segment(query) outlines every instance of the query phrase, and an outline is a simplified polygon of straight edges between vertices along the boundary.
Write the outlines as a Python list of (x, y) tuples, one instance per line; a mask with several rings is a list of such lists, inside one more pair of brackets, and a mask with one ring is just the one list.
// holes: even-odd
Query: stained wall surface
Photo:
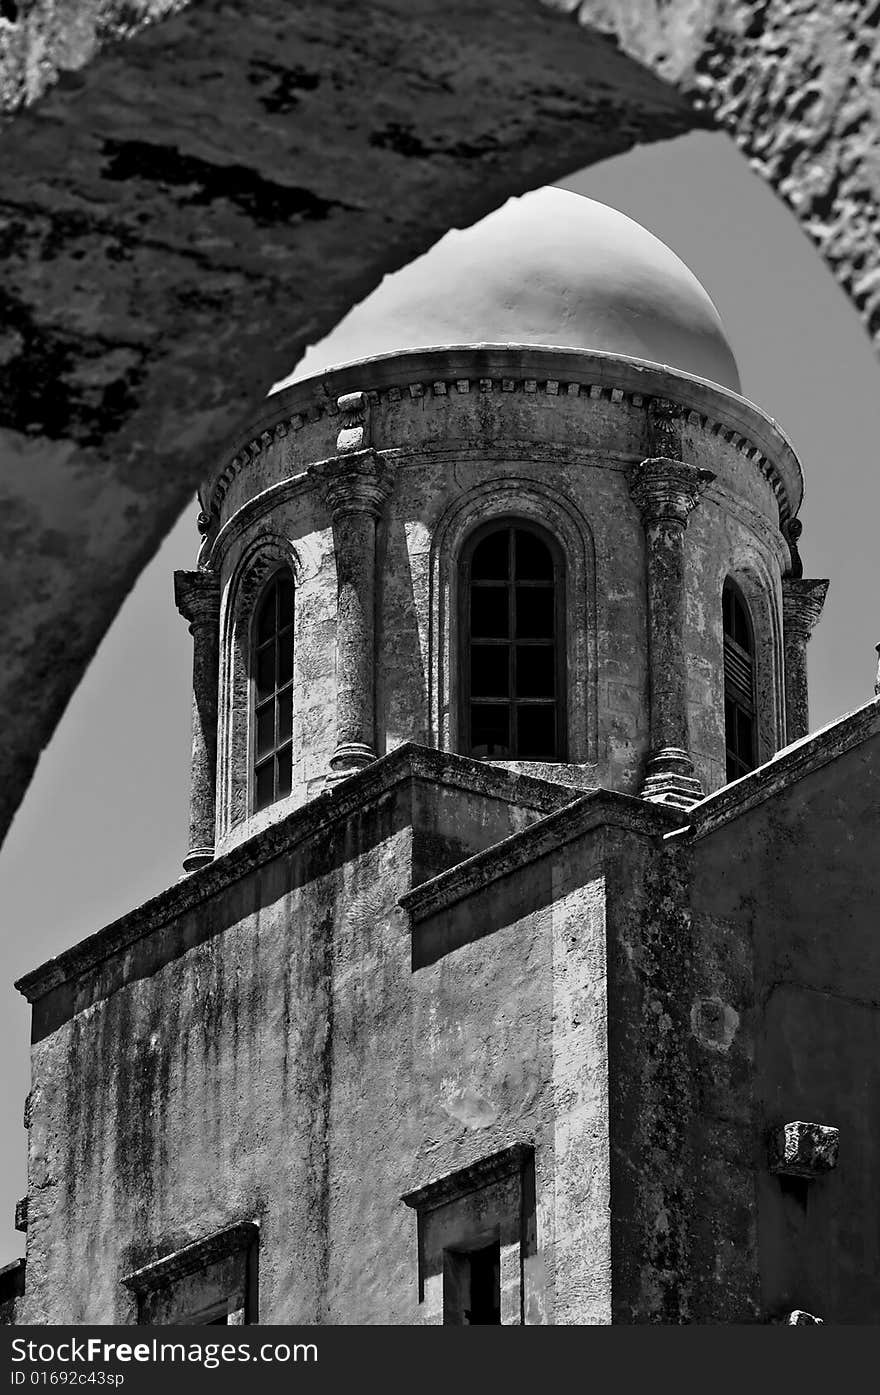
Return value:
[[(258, 1222), (262, 1321), (439, 1322), (442, 1310), (420, 1301), (416, 1214), (400, 1198), (518, 1144), (534, 1150), (533, 1244), (523, 1254), (523, 1312), (528, 1323), (775, 1323), (797, 1308), (837, 1323), (876, 1320), (877, 978), (873, 911), (877, 890), (853, 829), (871, 837), (877, 817), (878, 704), (871, 704), (685, 812), (602, 791), (584, 793), (407, 746), (238, 848), (23, 983), (35, 1002), (29, 1157), (27, 1286), (18, 1321), (134, 1321), (124, 1274), (236, 1223)], [(841, 1161), (830, 1173), (794, 1182), (770, 1172), (769, 1136), (792, 1119), (839, 1128)]]
[[(599, 953), (599, 969), (576, 969), (595, 998), (594, 1022), (602, 1025), (601, 894), (580, 875), (554, 887), (550, 905), (536, 917), (506, 905), (496, 933), (451, 962), (415, 967), (408, 917), (396, 903), (415, 877), (444, 870), (454, 830), (458, 858), (521, 827), (569, 796), (504, 774), (479, 782), (469, 792), (452, 787), (438, 800), (426, 781), (414, 800), (409, 784), (392, 786), (358, 811), (318, 826), (285, 851), (201, 899), (197, 879), (186, 883), (191, 905), (164, 921), (157, 915), (147, 935), (44, 997), (36, 1012), (30, 1123), (30, 1197), (25, 1321), (133, 1321), (135, 1309), (119, 1277), (182, 1244), (243, 1220), (260, 1224), (260, 1316), (263, 1321), (409, 1322), (419, 1320), (415, 1218), (399, 1197), (450, 1166), (461, 1167), (517, 1139), (535, 1140), (546, 1273), (534, 1275), (534, 1312), (551, 1321), (553, 1243), (573, 1245), (580, 1212), (554, 1161), (560, 1117), (554, 1061), (584, 1090), (584, 1077), (564, 1028), (554, 1025), (553, 994), (574, 995), (565, 961), (555, 964), (554, 935), (596, 922), (571, 964)], [(516, 808), (497, 796), (519, 788), (533, 806)], [(572, 1137), (568, 1167), (581, 1156)]]
[[(754, 1224), (760, 1253), (761, 1305), (770, 1314), (801, 1308), (831, 1322), (876, 1323), (879, 1305), (876, 1177), (880, 1147), (877, 1113), (880, 968), (876, 938), (877, 868), (865, 851), (877, 837), (879, 772), (876, 703), (854, 716), (864, 731), (859, 743), (836, 753), (834, 725), (815, 739), (826, 743), (829, 760), (792, 780), (801, 746), (781, 758), (760, 802), (696, 839), (691, 851), (695, 943), (699, 948), (697, 997), (714, 1000), (716, 1025), (706, 1036), (703, 1108), (715, 1121), (719, 1146), (711, 1161), (713, 1206), (752, 1167), (756, 1181)], [(770, 1130), (792, 1119), (828, 1124), (841, 1130), (838, 1168), (796, 1189), (768, 1172), (767, 1141)], [(745, 1225), (745, 1195), (739, 1196), (740, 1211)]]

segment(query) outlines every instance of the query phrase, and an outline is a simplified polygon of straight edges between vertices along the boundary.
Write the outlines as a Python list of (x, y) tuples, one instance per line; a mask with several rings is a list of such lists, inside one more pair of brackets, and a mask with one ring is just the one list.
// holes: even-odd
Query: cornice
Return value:
[(476, 893), (521, 867), (600, 827), (612, 826), (649, 837), (663, 836), (684, 821), (684, 811), (604, 789), (597, 789), (578, 796), (566, 805), (516, 833), (450, 868), (402, 896), (399, 903), (409, 914), (414, 925)]
[(569, 804), (576, 795), (574, 788), (505, 770), (463, 756), (407, 743), (243, 841), (128, 914), (21, 977), (14, 985), (32, 1004), (65, 983), (85, 977), (107, 961), (191, 909), (206, 902), (252, 870), (281, 855), (300, 849), (305, 840), (347, 821), (367, 805), (376, 802), (406, 780), (417, 779), (495, 798), (529, 809), (541, 815)]
[(517, 1142), (456, 1171), (431, 1180), (422, 1186), (402, 1195), (401, 1200), (408, 1206), (420, 1212), (432, 1210), (488, 1185), (520, 1175), (534, 1157), (534, 1145), (530, 1142)]
[(683, 828), (670, 832), (670, 839), (698, 840), (777, 795), (781, 791), (818, 770), (868, 739), (880, 735), (880, 698), (876, 698), (861, 707), (786, 747), (767, 762), (746, 775), (714, 792), (688, 810)]
[(210, 1264), (226, 1259), (235, 1254), (246, 1252), (259, 1236), (258, 1226), (252, 1222), (241, 1222), (203, 1239), (192, 1243), (156, 1261), (121, 1277), (122, 1284), (138, 1296), (143, 1296), (162, 1286), (178, 1282), (183, 1278), (202, 1271)]
[(404, 352), (369, 358), (335, 368), (322, 376), (298, 382), (264, 400), (259, 415), (248, 422), (232, 440), (222, 462), (203, 487), (202, 496), (212, 527), (216, 527), (220, 506), (233, 479), (268, 447), (325, 416), (339, 417), (338, 398), (359, 392), (367, 409), (388, 402), (481, 393), (541, 395), (551, 399), (581, 397), (618, 402), (642, 409), (658, 398), (679, 409), (683, 422), (721, 437), (755, 464), (768, 480), (776, 496), (782, 523), (798, 512), (803, 492), (803, 473), (790, 441), (775, 421), (748, 400), (720, 386), (680, 371), (625, 356), (550, 347), (486, 344)]

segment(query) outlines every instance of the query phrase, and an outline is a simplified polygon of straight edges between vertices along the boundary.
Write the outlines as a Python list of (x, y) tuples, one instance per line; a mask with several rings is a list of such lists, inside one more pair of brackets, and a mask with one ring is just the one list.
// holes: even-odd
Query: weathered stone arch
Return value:
[(595, 655), (595, 550), (590, 526), (578, 507), (540, 482), (523, 475), (485, 481), (455, 500), (439, 520), (431, 541), (431, 575), (430, 718), (431, 742), (444, 752), (459, 749), (460, 712), (456, 680), (459, 607), (459, 564), (464, 545), (475, 529), (495, 519), (517, 519), (540, 526), (554, 540), (565, 561), (566, 604), (569, 612), (568, 623), (565, 702), (568, 715), (569, 763), (576, 764), (596, 763), (598, 752), (597, 662)]
[(430, 729), (432, 743), (444, 750), (457, 750), (460, 725), (457, 672), (460, 555), (475, 529), (496, 519), (514, 519), (537, 525), (550, 535), (564, 558), (568, 622), (565, 702), (567, 713), (569, 754), (570, 764), (595, 764), (598, 756), (598, 732), (595, 549), (590, 525), (575, 505), (543, 483), (523, 475), (493, 479), (470, 489), (451, 504), (439, 521), (432, 538), (430, 578)]
[(40, 751), (117, 607), (241, 413), (387, 271), (424, 250), (450, 226), (470, 223), (509, 196), (632, 146), (712, 123), (724, 127), (791, 206), (855, 303), (870, 333), (880, 332), (876, 105), (871, 99), (880, 6), (869, 0), (823, 6), (789, 0), (448, 0), (442, 12), (426, 0), (372, 0), (353, 9), (347, 0), (247, 0), (19, 0), (0, 16), (0, 95), (14, 118), (4, 130), (0, 222), (5, 262), (0, 339), (0, 434), (6, 602), (0, 611), (0, 705), (5, 737), (0, 773), (0, 830), (7, 826)]

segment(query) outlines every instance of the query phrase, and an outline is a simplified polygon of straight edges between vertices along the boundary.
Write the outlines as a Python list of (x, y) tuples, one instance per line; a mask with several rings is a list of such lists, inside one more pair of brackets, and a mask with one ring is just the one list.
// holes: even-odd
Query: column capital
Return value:
[(174, 593), (175, 603), (180, 613), (189, 623), (192, 633), (197, 626), (216, 624), (219, 619), (220, 605), (220, 582), (219, 573), (212, 571), (187, 571), (179, 570), (174, 572)]
[(313, 465), (308, 472), (317, 484), (323, 500), (333, 519), (352, 513), (367, 513), (378, 519), (392, 486), (393, 472), (384, 460), (374, 450), (366, 449), (339, 455)]
[(800, 577), (783, 577), (782, 582), (783, 617), (784, 627), (787, 634), (798, 637), (805, 645), (808, 640), (822, 613), (829, 585), (828, 579), (807, 579)]
[(712, 471), (675, 459), (659, 457), (646, 459), (636, 466), (630, 478), (630, 493), (646, 525), (659, 522), (673, 522), (685, 528), (690, 513), (697, 505), (704, 488), (716, 477)]

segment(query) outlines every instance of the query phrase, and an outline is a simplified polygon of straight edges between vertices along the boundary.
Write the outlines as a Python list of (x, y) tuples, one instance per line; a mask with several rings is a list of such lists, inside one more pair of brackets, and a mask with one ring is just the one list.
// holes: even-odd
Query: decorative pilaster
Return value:
[(701, 493), (714, 476), (711, 471), (674, 459), (662, 457), (644, 460), (635, 470), (630, 485), (632, 496), (642, 515), (646, 532), (649, 663), (650, 747), (641, 797), (686, 808), (703, 795), (689, 751), (685, 646), (684, 539), (689, 514), (697, 506)]
[(390, 472), (378, 454), (363, 446), (369, 431), (369, 405), (364, 393), (352, 393), (338, 399), (343, 418), (337, 441), (337, 456), (314, 467), (311, 472), (317, 479), (332, 520), (337, 576), (336, 696), (336, 745), (330, 761), (329, 784), (345, 778), (375, 760), (375, 657), (376, 527), (391, 486)]
[(174, 575), (175, 602), (179, 611), (188, 622), (193, 639), (193, 673), (191, 801), (189, 850), (183, 862), (184, 871), (191, 872), (213, 860), (216, 794), (220, 590), (218, 573), (209, 571), (177, 571)]
[(807, 668), (806, 648), (813, 630), (821, 615), (830, 582), (824, 579), (805, 579), (801, 576), (785, 576), (782, 582), (785, 675), (786, 729), (787, 744), (808, 735), (809, 728)]

